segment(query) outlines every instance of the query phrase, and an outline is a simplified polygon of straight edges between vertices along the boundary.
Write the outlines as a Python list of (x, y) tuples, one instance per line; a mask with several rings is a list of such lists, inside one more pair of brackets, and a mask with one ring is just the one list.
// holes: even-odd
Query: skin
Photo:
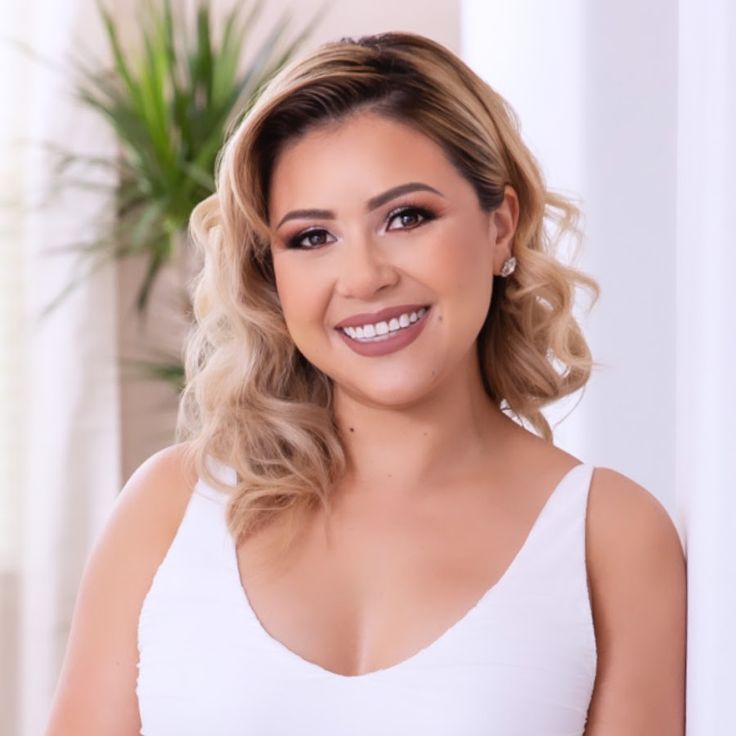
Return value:
[[(398, 123), (361, 114), (338, 126), (311, 132), (289, 146), (277, 161), (270, 194), (275, 277), (287, 327), (302, 353), (335, 381), (337, 420), (348, 453), (349, 473), (334, 491), (335, 511), (330, 523), (319, 514), (306, 521), (294, 556), (277, 566), (268, 556), (282, 530), (275, 524), (237, 548), (241, 583), (263, 628), (295, 654), (345, 678), (400, 664), (443, 635), (507, 570), (556, 484), (580, 460), (525, 430), (500, 412), (485, 398), (474, 358), (474, 342), (491, 298), (492, 280), (509, 254), (518, 217), (518, 200), (511, 186), (497, 211), (483, 214), (471, 189), (431, 140)], [(614, 469), (596, 467), (591, 481), (585, 527), (586, 560), (599, 663), (584, 736), (681, 736), (685, 733), (686, 565), (678, 534), (666, 510), (651, 493)], [(136, 693), (138, 620), (144, 596), (177, 531), (196, 480), (183, 463), (183, 444), (170, 446), (148, 458), (126, 483), (91, 553), (80, 586), (65, 657), (48, 724), (46, 736), (133, 736), (141, 731)], [(411, 302), (432, 304), (429, 323), (415, 342), (392, 355), (367, 359), (348, 350), (333, 327), (348, 315)], [(416, 192), (366, 213), (366, 201), (399, 184), (420, 181), (443, 193)], [(389, 211), (409, 200), (434, 211), (436, 219), (388, 217)], [(306, 228), (323, 230), (308, 241), (324, 245), (314, 250), (286, 250), (285, 243)], [(335, 218), (279, 221), (292, 210), (317, 207), (334, 211)]]

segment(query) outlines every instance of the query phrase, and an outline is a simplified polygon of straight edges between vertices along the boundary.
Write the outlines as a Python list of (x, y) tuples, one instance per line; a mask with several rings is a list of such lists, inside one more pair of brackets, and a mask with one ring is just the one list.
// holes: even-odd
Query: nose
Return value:
[(340, 248), (339, 269), (336, 282), (336, 289), (340, 296), (364, 300), (368, 300), (379, 290), (396, 283), (398, 279), (398, 271), (382, 251), (381, 246), (372, 238), (364, 236), (354, 236), (344, 242)]

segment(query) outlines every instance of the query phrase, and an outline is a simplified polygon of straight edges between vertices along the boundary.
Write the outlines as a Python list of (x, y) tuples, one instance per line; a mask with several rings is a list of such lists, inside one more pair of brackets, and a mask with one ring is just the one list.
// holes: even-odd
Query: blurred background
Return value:
[(601, 282), (602, 299), (589, 315), (580, 304), (579, 314), (599, 367), (583, 392), (548, 410), (557, 444), (587, 462), (618, 469), (657, 495), (675, 521), (689, 559), (688, 735), (736, 734), (736, 715), (730, 710), (736, 637), (728, 625), (736, 615), (736, 429), (733, 370), (736, 360), (736, 309), (732, 297), (736, 262), (731, 211), (736, 195), (736, 5), (728, 0), (514, 0), (403, 0), (182, 1), (0, 0), (0, 603), (0, 734), (30, 736), (42, 733), (57, 680), (80, 576), (88, 553), (126, 479), (147, 457), (172, 442), (181, 374), (180, 349), (190, 316), (184, 285), (197, 266), (184, 233), (191, 206), (212, 191), (212, 164), (226, 131), (256, 98), (260, 87), (283, 62), (328, 40), (391, 30), (421, 32), (453, 50), (510, 102), (520, 117), (523, 137), (543, 167), (548, 186), (576, 199), (584, 212), (585, 245), (578, 265)]

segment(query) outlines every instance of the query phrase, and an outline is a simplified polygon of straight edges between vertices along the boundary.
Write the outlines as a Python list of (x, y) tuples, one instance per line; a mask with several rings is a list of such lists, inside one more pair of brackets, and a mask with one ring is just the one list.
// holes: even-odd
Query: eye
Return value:
[[(422, 207), (412, 206), (405, 206), (391, 212), (388, 217), (389, 223), (399, 217), (404, 225), (408, 224), (410, 226), (398, 229), (413, 229), (424, 222), (434, 219), (434, 214), (428, 210)], [(417, 217), (422, 218), (417, 223)], [(409, 223), (403, 218), (409, 218)]]
[[(287, 245), (288, 248), (301, 249), (315, 249), (327, 244), (322, 242), (318, 239), (328, 232), (323, 229), (313, 229), (302, 232), (288, 240)], [(307, 240), (308, 245), (303, 244), (303, 240)]]

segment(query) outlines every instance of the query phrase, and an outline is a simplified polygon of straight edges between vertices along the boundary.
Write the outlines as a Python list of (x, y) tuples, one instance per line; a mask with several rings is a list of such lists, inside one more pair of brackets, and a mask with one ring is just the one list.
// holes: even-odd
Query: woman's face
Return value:
[(474, 344), (490, 305), (493, 278), (508, 256), (517, 217), (516, 194), (507, 186), (505, 202), (491, 214), (481, 211), (473, 186), (458, 173), (435, 142), (410, 127), (364, 111), (343, 122), (309, 132), (286, 147), (275, 163), (269, 195), (272, 256), (277, 289), (289, 334), (306, 359), (334, 380), (337, 391), (344, 391), (366, 404), (397, 407), (413, 404), (477, 360)]

